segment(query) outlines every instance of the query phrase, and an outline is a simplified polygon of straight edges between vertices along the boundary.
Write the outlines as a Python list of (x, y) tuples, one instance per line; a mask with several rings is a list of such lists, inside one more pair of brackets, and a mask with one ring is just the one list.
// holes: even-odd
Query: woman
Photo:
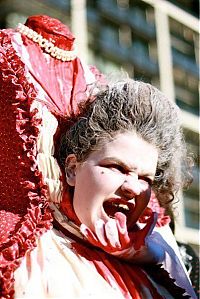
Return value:
[(93, 103), (89, 105), (77, 121), (66, 133), (62, 141), (60, 157), (65, 169), (66, 181), (66, 186), (61, 203), (50, 204), (54, 215), (54, 229), (44, 234), (38, 241), (37, 248), (28, 254), (15, 273), (15, 284), (16, 298), (47, 298), (98, 298), (103, 297), (110, 298), (196, 298), (194, 294), (183, 265), (179, 259), (176, 244), (168, 228), (168, 219), (156, 201), (155, 195), (161, 204), (167, 207), (173, 199), (174, 194), (183, 182), (187, 182), (187, 173), (183, 174), (180, 163), (187, 165), (186, 153), (178, 118), (178, 111), (176, 106), (167, 99), (164, 95), (151, 85), (131, 80), (126, 80), (121, 82), (117, 82), (98, 92)]
[[(97, 94), (90, 99), (79, 117), (79, 103), (86, 100), (88, 88), (99, 75), (95, 71), (95, 77), (91, 72), (76, 56), (73, 43), (74, 38), (67, 27), (58, 21), (47, 16), (32, 16), (16, 30), (1, 30), (0, 35), (0, 46), (1, 124), (0, 237), (0, 298), (187, 298), (195, 296), (179, 255), (176, 243), (168, 226), (169, 220), (164, 208), (168, 209), (176, 191), (188, 181), (188, 169), (185, 149), (179, 124), (176, 106), (166, 99), (163, 94), (150, 85), (130, 80), (115, 83), (99, 90)], [(61, 172), (53, 155), (56, 144), (52, 143), (65, 130), (60, 152)], [(72, 118), (75, 125), (67, 121)]]

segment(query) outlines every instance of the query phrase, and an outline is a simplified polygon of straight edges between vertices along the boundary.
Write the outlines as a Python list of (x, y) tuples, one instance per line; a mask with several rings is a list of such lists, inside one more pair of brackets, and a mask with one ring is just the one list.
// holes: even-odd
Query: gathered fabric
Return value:
[[(123, 294), (124, 298), (196, 298), (184, 266), (181, 260), (178, 248), (174, 237), (167, 223), (160, 224), (162, 216), (165, 217), (162, 209), (159, 217), (155, 217), (156, 212), (152, 210), (158, 210), (158, 203), (153, 195), (147, 210), (148, 216), (151, 209), (154, 221), (150, 220), (145, 227), (139, 230), (136, 237), (132, 241), (131, 247), (133, 250), (131, 255), (127, 255), (126, 248), (117, 249), (118, 255), (111, 244), (105, 248), (94, 232), (84, 233), (81, 228), (82, 224), (78, 226), (71, 221), (60, 211), (59, 207), (54, 204), (51, 205), (55, 221), (54, 226), (64, 235), (68, 237), (72, 240), (72, 247), (75, 251), (77, 255), (85, 258), (93, 264), (100, 275), (109, 283), (112, 288), (116, 289), (118, 284), (119, 291)], [(120, 289), (122, 284), (124, 288)]]
[[(19, 266), (26, 253), (36, 247), (37, 239), (52, 227), (53, 219), (49, 208), (50, 194), (52, 199), (60, 200), (60, 171), (56, 171), (57, 160), (53, 157), (54, 151), (54, 143), (55, 133), (59, 137), (63, 126), (67, 127), (79, 112), (78, 104), (86, 99), (87, 86), (96, 81), (95, 77), (88, 67), (82, 65), (80, 59), (76, 58), (72, 61), (63, 62), (55, 59), (46, 53), (31, 40), (13, 29), (0, 30), (0, 86), (1, 90), (0, 97), (0, 110), (1, 114), (0, 127), (0, 142), (1, 146), (0, 153), (1, 157), (0, 164), (1, 174), (0, 187), (1, 191), (0, 196), (0, 298), (14, 298), (14, 272)], [(61, 47), (69, 39), (68, 47), (69, 51), (74, 39), (66, 25), (58, 26), (60, 22), (56, 19), (57, 46)], [(40, 32), (45, 30), (53, 35), (53, 31), (55, 19), (45, 16), (45, 20), (39, 16)], [(52, 170), (50, 178), (46, 174)], [(52, 32), (48, 27), (50, 23), (52, 27)], [(46, 164), (50, 170), (44, 170)], [(49, 139), (42, 138), (49, 134)], [(37, 30), (33, 21), (33, 29)], [(59, 132), (57, 129), (59, 123)]]
[[(54, 228), (44, 234), (38, 239), (36, 248), (32, 251), (27, 253), (20, 266), (15, 272), (15, 290), (16, 298), (65, 298), (67, 293), (67, 298), (73, 299), (80, 298), (139, 298), (159, 298), (195, 298), (190, 289), (187, 293), (184, 288), (180, 287), (181, 283), (178, 277), (178, 272), (182, 278), (185, 282), (184, 269), (176, 266), (175, 271), (182, 271), (176, 272), (176, 279), (167, 271), (165, 263), (133, 263), (114, 256), (93, 245), (85, 239), (76, 225), (70, 221), (53, 205), (51, 205), (55, 219)], [(174, 258), (176, 254), (175, 240), (168, 226), (159, 227), (159, 235), (165, 235), (173, 248)]]

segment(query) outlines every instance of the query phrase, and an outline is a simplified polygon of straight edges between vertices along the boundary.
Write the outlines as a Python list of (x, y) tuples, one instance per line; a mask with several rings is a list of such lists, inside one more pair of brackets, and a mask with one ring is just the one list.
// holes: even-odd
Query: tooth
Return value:
[(129, 210), (128, 206), (124, 204), (119, 204), (119, 207), (124, 209)]
[(135, 204), (135, 199), (134, 198), (130, 200), (127, 202)]

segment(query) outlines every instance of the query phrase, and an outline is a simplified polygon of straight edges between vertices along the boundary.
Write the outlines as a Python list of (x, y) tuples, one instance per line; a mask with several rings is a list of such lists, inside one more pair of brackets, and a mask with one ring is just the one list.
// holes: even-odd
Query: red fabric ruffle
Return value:
[(142, 214), (139, 219), (139, 222), (144, 223), (146, 223), (148, 220), (152, 213), (152, 211), (157, 213), (157, 218), (156, 225), (157, 227), (161, 227), (166, 225), (170, 223), (171, 219), (169, 215), (166, 215), (166, 211), (164, 207), (161, 207), (158, 200), (155, 195), (154, 191), (152, 189), (151, 193), (151, 197), (147, 207)]
[(36, 144), (38, 133), (38, 123), (42, 120), (38, 120), (36, 116), (36, 111), (30, 112), (30, 106), (36, 95), (34, 89), (33, 85), (29, 84), (25, 76), (25, 69), (24, 65), (16, 54), (11, 42), (9, 35), (5, 31), (1, 31), (0, 36), (0, 86), (1, 90), (0, 95), (0, 112), (1, 116), (0, 127), (0, 153), (1, 157), (0, 162), (1, 175), (0, 186), (0, 204), (1, 208), (0, 217), (0, 280), (1, 298), (13, 298), (14, 294), (14, 270), (19, 266), (21, 259), (27, 251), (35, 247), (37, 237), (52, 227), (52, 217), (46, 201), (46, 187), (43, 183), (41, 173), (38, 171), (36, 163)]

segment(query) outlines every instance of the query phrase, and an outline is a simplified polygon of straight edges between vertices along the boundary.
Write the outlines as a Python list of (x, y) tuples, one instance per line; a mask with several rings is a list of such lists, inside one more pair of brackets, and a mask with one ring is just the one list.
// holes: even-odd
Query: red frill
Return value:
[(166, 215), (166, 213), (165, 208), (161, 207), (156, 197), (154, 192), (152, 190), (151, 195), (151, 197), (147, 208), (146, 208), (141, 216), (140, 215), (139, 222), (144, 223), (146, 223), (149, 218), (150, 214), (151, 216), (152, 211), (157, 213), (157, 219), (156, 226), (159, 227), (165, 226), (171, 222), (171, 219), (169, 215)]
[(39, 130), (38, 126), (41, 121), (36, 116), (37, 111), (30, 112), (30, 107), (36, 95), (33, 85), (28, 82), (25, 76), (25, 67), (16, 53), (11, 43), (10, 36), (4, 31), (0, 31), (0, 86), (1, 90), (0, 95), (0, 112), (1, 116), (0, 125), (0, 153), (1, 157), (0, 162), (1, 177), (0, 182), (0, 203), (1, 207), (0, 218), (0, 280), (1, 298), (14, 298), (14, 270), (19, 266), (21, 259), (25, 254), (29, 250), (36, 246), (36, 238), (47, 230), (51, 228), (52, 217), (46, 201), (46, 187), (42, 180), (41, 174), (38, 170), (36, 163), (36, 142)]

